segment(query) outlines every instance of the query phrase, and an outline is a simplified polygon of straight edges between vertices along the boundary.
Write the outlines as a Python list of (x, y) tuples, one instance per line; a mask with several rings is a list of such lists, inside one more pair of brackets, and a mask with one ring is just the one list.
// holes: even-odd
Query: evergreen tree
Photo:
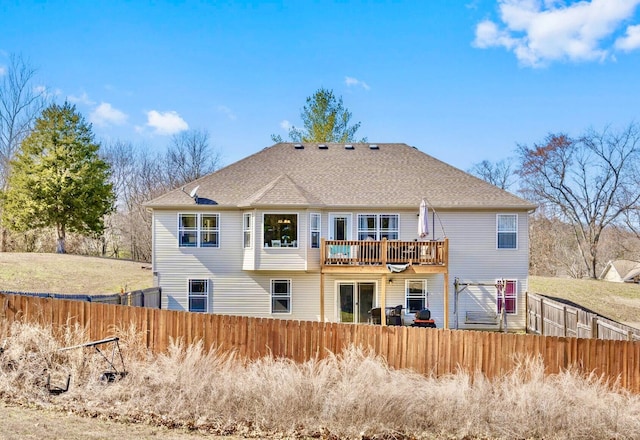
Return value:
[(65, 102), (62, 106), (55, 104), (48, 106), (37, 119), (33, 131), (25, 139), (11, 164), (12, 168), (9, 178), (3, 215), (7, 225), (12, 229), (22, 231), (43, 227), (55, 227), (57, 232), (57, 253), (65, 253), (66, 231), (84, 234), (101, 234), (104, 229), (104, 216), (112, 211), (114, 203), (113, 185), (109, 183), (110, 167), (99, 155), (99, 144), (95, 142), (91, 127), (70, 103)]
[[(353, 125), (349, 125), (352, 113), (344, 107), (342, 98), (336, 98), (332, 90), (321, 88), (313, 95), (308, 97), (300, 115), (304, 125), (303, 129), (292, 127), (289, 131), (289, 137), (294, 142), (335, 142), (340, 143), (353, 142), (367, 142), (366, 138), (356, 141), (354, 136), (361, 125), (359, 121)], [(278, 135), (271, 135), (273, 142), (282, 142), (282, 137)]]

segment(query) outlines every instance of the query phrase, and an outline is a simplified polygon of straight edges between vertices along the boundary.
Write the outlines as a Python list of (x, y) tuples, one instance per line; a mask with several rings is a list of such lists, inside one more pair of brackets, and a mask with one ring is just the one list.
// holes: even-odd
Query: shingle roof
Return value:
[(271, 206), (322, 207), (415, 208), (424, 197), (433, 208), (468, 209), (534, 209), (535, 205), (405, 144), (377, 144), (379, 149), (371, 149), (369, 144), (352, 144), (354, 149), (346, 149), (344, 144), (326, 144), (326, 149), (319, 148), (317, 143), (305, 143), (303, 148), (295, 148), (293, 143), (279, 143), (258, 152), (187, 185), (185, 191), (175, 189), (147, 203), (150, 208), (168, 208), (192, 206), (196, 203), (186, 194), (198, 184), (199, 204), (227, 207), (267, 207)]
[(625, 280), (631, 278), (637, 274), (631, 273), (640, 268), (640, 262), (629, 260), (620, 260), (616, 260), (611, 262), (611, 264), (616, 270), (621, 278), (621, 279)]

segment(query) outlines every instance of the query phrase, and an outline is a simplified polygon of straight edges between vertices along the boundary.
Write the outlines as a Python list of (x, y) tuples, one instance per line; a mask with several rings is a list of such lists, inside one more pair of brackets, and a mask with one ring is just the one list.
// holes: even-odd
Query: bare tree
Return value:
[(170, 189), (164, 163), (164, 156), (150, 154), (147, 148), (135, 146), (127, 142), (118, 141), (107, 145), (104, 149), (103, 154), (112, 167), (112, 183), (117, 197), (116, 212), (111, 215), (107, 222), (109, 229), (106, 233), (108, 253), (116, 257), (126, 256), (132, 259), (140, 261), (150, 261), (151, 255), (151, 216), (144, 207), (144, 203)]
[(570, 224), (562, 221), (556, 217), (548, 217), (542, 208), (531, 216), (529, 225), (530, 249), (530, 273), (539, 276), (569, 276), (575, 278), (582, 278), (586, 273), (584, 264), (581, 259), (574, 237), (573, 228)]
[[(46, 105), (46, 94), (44, 89), (36, 87), (35, 80), (36, 71), (19, 55), (10, 55), (9, 64), (4, 74), (0, 74), (0, 192), (6, 191), (8, 178), (10, 171), (10, 162), (14, 157), (21, 143), (31, 131), (35, 119)], [(0, 223), (0, 251), (6, 251), (7, 231)]]
[(207, 131), (191, 129), (180, 133), (174, 136), (166, 154), (166, 168), (168, 181), (170, 187), (174, 188), (197, 179), (214, 171), (219, 167), (221, 159), (219, 152), (213, 150), (209, 143), (209, 135)]
[(519, 171), (523, 194), (545, 206), (547, 210), (572, 226), (579, 252), (588, 276), (596, 279), (598, 263), (598, 246), (604, 229), (622, 219), (624, 213), (638, 204), (640, 198), (637, 176), (640, 141), (640, 132), (637, 124), (631, 124), (621, 131), (613, 131), (607, 128), (600, 133), (590, 130), (580, 138), (573, 139), (564, 134), (550, 134), (542, 144), (536, 144), (531, 147), (519, 145), (520, 167)]
[(112, 183), (117, 196), (117, 210), (107, 222), (111, 230), (106, 235), (109, 240), (109, 252), (115, 256), (125, 255), (132, 259), (140, 261), (151, 261), (152, 239), (151, 235), (152, 217), (145, 207), (145, 203), (169, 190), (201, 177), (213, 171), (219, 166), (220, 154), (209, 147), (209, 137), (206, 131), (191, 130), (174, 137), (170, 146), (165, 154), (151, 154), (148, 148), (135, 146), (127, 142), (115, 142), (105, 147), (103, 154), (112, 166)]
[(468, 172), (504, 190), (509, 190), (515, 184), (515, 172), (512, 158), (507, 158), (494, 163), (487, 160), (474, 164)]

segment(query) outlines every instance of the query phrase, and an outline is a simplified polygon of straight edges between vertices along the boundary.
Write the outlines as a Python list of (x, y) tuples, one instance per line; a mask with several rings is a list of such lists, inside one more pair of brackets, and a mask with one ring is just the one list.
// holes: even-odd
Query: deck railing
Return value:
[(384, 239), (380, 241), (368, 240), (323, 240), (321, 245), (322, 265), (375, 265), (398, 264), (429, 265), (447, 266), (448, 253), (448, 239), (427, 241), (404, 241)]

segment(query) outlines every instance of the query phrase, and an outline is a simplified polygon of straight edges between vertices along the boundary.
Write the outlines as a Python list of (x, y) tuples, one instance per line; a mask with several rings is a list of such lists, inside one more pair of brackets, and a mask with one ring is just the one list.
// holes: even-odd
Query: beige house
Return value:
[(640, 283), (640, 262), (629, 260), (613, 260), (608, 262), (600, 276), (600, 279), (613, 282), (617, 282)]
[[(405, 144), (305, 144), (278, 143), (148, 203), (153, 212), (153, 268), (156, 284), (163, 288), (163, 308), (214, 313), (317, 321), (371, 323), (371, 308), (402, 306), (403, 321), (410, 322), (415, 312), (428, 307), (438, 327), (461, 328), (497, 328), (492, 320), (503, 308), (509, 318), (509, 329), (524, 329), (529, 257), (528, 216), (536, 206)], [(419, 224), (427, 216), (429, 235), (418, 236)], [(428, 204), (428, 210), (420, 215), (420, 202)], [(504, 281), (504, 289), (495, 288), (497, 281)]]

